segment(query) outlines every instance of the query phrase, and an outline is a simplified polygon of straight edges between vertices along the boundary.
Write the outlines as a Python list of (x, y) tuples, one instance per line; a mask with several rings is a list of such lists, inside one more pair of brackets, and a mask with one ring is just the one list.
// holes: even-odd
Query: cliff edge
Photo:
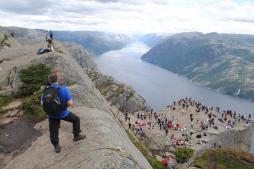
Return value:
[[(55, 153), (49, 139), (48, 124), (47, 119), (37, 124), (35, 128), (42, 132), (42, 136), (38, 137), (27, 150), (14, 158), (4, 169), (42, 169), (46, 168), (55, 169), (61, 168), (62, 169), (78, 168), (91, 169), (105, 169), (109, 168), (124, 169), (150, 169), (151, 167), (143, 156), (132, 143), (122, 127), (114, 117), (110, 106), (91, 81), (75, 58), (63, 49), (63, 45), (59, 44), (60, 48), (56, 51), (41, 55), (36, 55), (37, 49), (45, 44), (40, 43), (24, 45), (21, 47), (13, 47), (6, 50), (0, 50), (1, 58), (5, 61), (0, 64), (1, 69), (0, 74), (0, 82), (1, 86), (0, 91), (1, 94), (12, 95), (17, 92), (21, 83), (19, 79), (19, 71), (30, 65), (40, 63), (44, 64), (52, 69), (56, 69), (61, 72), (60, 83), (69, 87), (73, 95), (75, 106), (71, 111), (80, 116), (82, 132), (87, 135), (86, 139), (76, 143), (72, 142), (71, 124), (64, 122), (61, 123), (60, 134), (60, 143), (62, 146), (62, 150), (60, 154)], [(15, 78), (12, 79), (12, 84), (10, 84), (10, 73), (11, 75), (15, 66)]]

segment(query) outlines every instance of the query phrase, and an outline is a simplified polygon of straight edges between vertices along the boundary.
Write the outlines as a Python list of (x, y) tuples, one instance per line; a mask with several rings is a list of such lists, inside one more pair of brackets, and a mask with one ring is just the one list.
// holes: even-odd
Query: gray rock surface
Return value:
[(0, 27), (0, 49), (7, 48), (15, 47), (20, 46), (19, 42), (15, 39), (6, 31)]
[(110, 76), (108, 76), (104, 75), (97, 70), (98, 71), (89, 71), (88, 75), (91, 78), (95, 85), (106, 99), (113, 105), (120, 109), (122, 111), (133, 112), (137, 111), (144, 110), (149, 107), (151, 107), (149, 105), (142, 96), (141, 96), (134, 90), (130, 87), (117, 81)]
[(81, 45), (74, 43), (69, 43), (65, 42), (67, 43), (63, 43), (65, 51), (77, 61), (84, 70), (85, 71), (87, 72), (92, 69), (96, 69), (96, 63), (93, 61), (91, 53), (90, 55), (87, 50), (82, 47)]
[(91, 169), (151, 169), (151, 167), (141, 154), (131, 142), (126, 134), (120, 126), (116, 122), (112, 114), (96, 109), (91, 109), (83, 107), (73, 108), (72, 111), (80, 116), (82, 120), (81, 121), (82, 131), (87, 135), (87, 139), (74, 143), (72, 140), (71, 125), (65, 122), (61, 122), (60, 135), (60, 143), (62, 146), (62, 150), (60, 154), (56, 154), (53, 150), (53, 148), (49, 143), (49, 137), (47, 121), (44, 121), (36, 126), (38, 128), (45, 134), (38, 138), (27, 151), (20, 155), (8, 165), (4, 168), (7, 169), (48, 169), (74, 169), (74, 168)]

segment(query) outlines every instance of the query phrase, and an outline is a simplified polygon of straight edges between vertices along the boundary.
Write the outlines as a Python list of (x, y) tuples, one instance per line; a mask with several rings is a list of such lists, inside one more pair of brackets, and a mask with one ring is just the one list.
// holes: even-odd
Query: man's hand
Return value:
[(72, 107), (73, 105), (73, 100), (69, 100), (67, 103), (68, 108), (69, 107)]

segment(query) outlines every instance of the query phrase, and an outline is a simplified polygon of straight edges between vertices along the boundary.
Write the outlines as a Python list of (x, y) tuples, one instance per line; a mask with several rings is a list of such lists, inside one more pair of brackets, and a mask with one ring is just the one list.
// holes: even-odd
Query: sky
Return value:
[(18, 26), (20, 27), (59, 30), (85, 30), (124, 33), (171, 33), (197, 31), (205, 33), (209, 32), (230, 33), (254, 34), (254, 0), (0, 0), (0, 26)]

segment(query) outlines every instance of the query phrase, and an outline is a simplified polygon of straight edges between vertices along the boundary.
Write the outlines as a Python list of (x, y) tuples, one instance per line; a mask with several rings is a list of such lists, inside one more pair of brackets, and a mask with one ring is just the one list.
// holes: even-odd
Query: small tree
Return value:
[(185, 147), (179, 147), (177, 148), (176, 149), (175, 153), (176, 157), (176, 161), (179, 163), (183, 163), (187, 162), (190, 157), (191, 159), (191, 157), (193, 154), (193, 150), (189, 148)]

